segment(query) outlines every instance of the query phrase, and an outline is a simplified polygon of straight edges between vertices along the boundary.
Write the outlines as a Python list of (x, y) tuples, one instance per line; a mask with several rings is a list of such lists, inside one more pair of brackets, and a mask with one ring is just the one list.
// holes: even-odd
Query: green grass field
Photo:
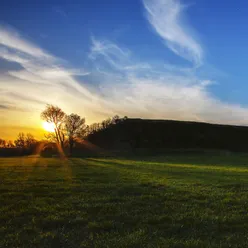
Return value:
[(37, 158), (33, 157), (19, 158), (0, 158), (0, 247), (60, 247), (192, 247), (248, 247), (248, 155), (212, 155), (179, 155), (138, 159), (126, 159), (96, 158), (81, 159), (77, 158), (62, 160), (55, 158)]

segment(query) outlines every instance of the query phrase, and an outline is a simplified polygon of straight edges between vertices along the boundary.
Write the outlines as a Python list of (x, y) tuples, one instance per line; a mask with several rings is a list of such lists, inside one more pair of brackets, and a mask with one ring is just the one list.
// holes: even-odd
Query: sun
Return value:
[(55, 127), (54, 123), (44, 122), (43, 121), (43, 126), (44, 130), (48, 131), (49, 132), (54, 132), (55, 130), (54, 131)]

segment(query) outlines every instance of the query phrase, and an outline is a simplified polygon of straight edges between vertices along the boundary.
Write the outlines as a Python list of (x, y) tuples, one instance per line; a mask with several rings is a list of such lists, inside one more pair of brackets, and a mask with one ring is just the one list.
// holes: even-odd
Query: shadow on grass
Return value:
[[(248, 206), (248, 196), (243, 187), (239, 190), (229, 185), (234, 184), (247, 186), (247, 172), (225, 171), (210, 169), (198, 165), (191, 167), (176, 167), (166, 161), (152, 165), (150, 160), (146, 162), (115, 159), (98, 159), (94, 158), (82, 159), (71, 158), (67, 160), (70, 167), (70, 181), (65, 180), (68, 171), (64, 169), (60, 160), (52, 159), (40, 160), (39, 168), (45, 162), (47, 166), (43, 169), (33, 169), (27, 181), (23, 181), (24, 187), (20, 188), (19, 181), (25, 173), (25, 170), (19, 171), (19, 179), (15, 181), (16, 175), (7, 176), (2, 182), (0, 187), (5, 188), (4, 194), (1, 194), (2, 211), (0, 215), (1, 233), (2, 238), (0, 245), (11, 247), (168, 247), (222, 247), (235, 247), (236, 243), (245, 248), (248, 236), (245, 231), (248, 227), (248, 218), (245, 210)], [(5, 184), (12, 179), (12, 187), (8, 188)]]
[(229, 152), (222, 154), (217, 154), (213, 153), (197, 155), (192, 154), (188, 155), (183, 154), (179, 154), (163, 156), (153, 156), (149, 157), (137, 158), (136, 159), (148, 162), (152, 162), (171, 163), (180, 164), (199, 165), (197, 166), (203, 165), (210, 166), (208, 165), (220, 166), (229, 167), (227, 166), (234, 167), (247, 168), (248, 170), (248, 154), (246, 153), (227, 153)]
[(146, 164), (146, 161), (137, 163), (134, 161), (128, 160), (130, 161), (121, 160), (123, 162), (117, 162), (120, 160), (103, 159), (90, 158), (89, 161), (93, 161), (96, 163), (102, 163), (109, 166), (131, 172), (132, 173), (142, 173), (151, 177), (162, 178), (172, 180), (177, 180), (181, 182), (189, 183), (194, 184), (207, 184), (211, 186), (218, 186), (229, 187), (235, 189), (244, 189), (248, 188), (248, 167), (238, 167), (237, 169), (234, 167), (221, 165), (219, 164), (215, 166), (208, 166), (204, 164), (193, 165), (189, 163), (190, 162), (177, 165), (172, 163), (171, 159), (168, 163), (166, 162), (156, 162), (156, 164), (150, 164), (151, 160)]

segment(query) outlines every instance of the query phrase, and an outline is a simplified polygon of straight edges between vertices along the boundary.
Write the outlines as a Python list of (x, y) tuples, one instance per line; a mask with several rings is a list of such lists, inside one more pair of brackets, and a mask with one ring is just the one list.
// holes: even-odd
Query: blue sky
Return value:
[[(29, 118), (30, 125), (36, 125), (38, 121), (38, 112), (48, 103), (57, 104), (69, 112), (73, 111), (85, 116), (89, 123), (115, 114), (146, 118), (157, 118), (204, 121), (219, 123), (248, 124), (248, 101), (246, 96), (248, 71), (246, 67), (248, 63), (248, 35), (246, 31), (248, 19), (247, 1), (180, 0), (85, 0), (76, 1), (2, 1), (0, 11), (0, 96), (0, 113), (6, 125), (15, 122), (20, 114)], [(22, 125), (26, 125), (25, 121), (17, 120)]]

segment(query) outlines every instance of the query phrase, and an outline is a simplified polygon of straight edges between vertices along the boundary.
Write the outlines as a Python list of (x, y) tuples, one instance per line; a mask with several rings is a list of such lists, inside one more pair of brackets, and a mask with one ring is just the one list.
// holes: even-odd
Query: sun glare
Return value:
[(50, 132), (54, 132), (55, 125), (54, 124), (54, 123), (43, 122), (43, 127), (46, 131)]

